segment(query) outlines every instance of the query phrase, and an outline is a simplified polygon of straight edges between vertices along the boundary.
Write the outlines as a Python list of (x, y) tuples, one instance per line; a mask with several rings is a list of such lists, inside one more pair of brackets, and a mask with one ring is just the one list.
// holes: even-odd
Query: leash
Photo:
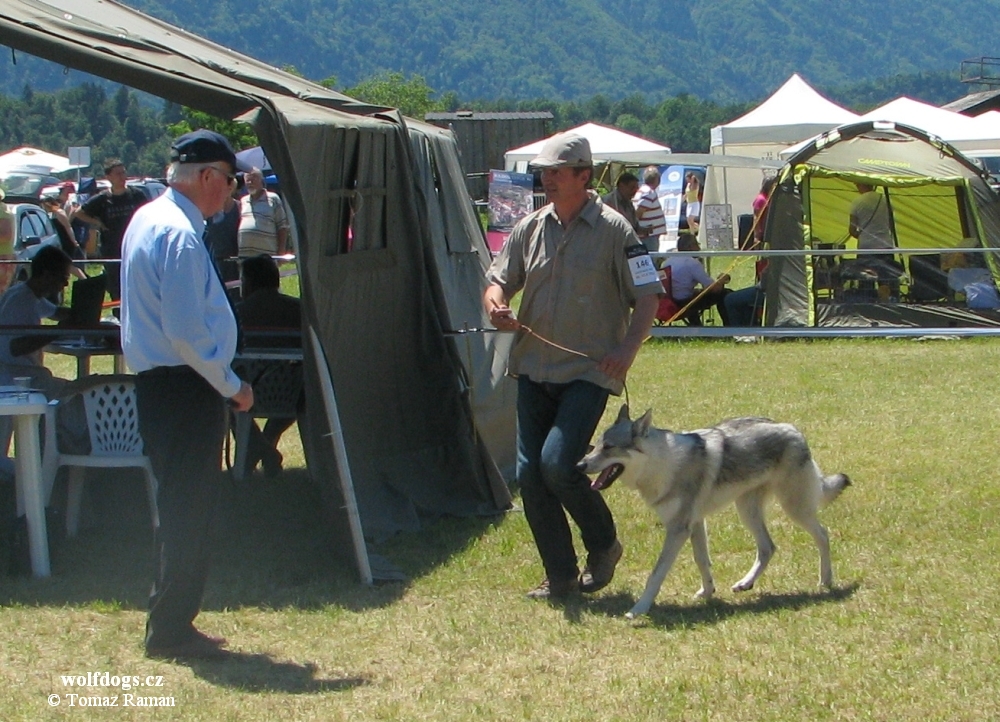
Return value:
[[(519, 328), (543, 343), (566, 353), (586, 359), (598, 364), (601, 361), (584, 353), (557, 343), (539, 334), (528, 326), (519, 322)], [(629, 402), (629, 397), (627, 383), (624, 379), (622, 382), (627, 405)]]

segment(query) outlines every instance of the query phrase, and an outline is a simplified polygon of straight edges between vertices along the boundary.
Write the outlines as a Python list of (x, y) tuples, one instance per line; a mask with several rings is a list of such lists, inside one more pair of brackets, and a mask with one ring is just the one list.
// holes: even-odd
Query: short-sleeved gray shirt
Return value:
[(507, 370), (512, 376), (525, 375), (537, 382), (565, 383), (584, 379), (620, 395), (624, 384), (597, 371), (597, 363), (620, 344), (627, 332), (632, 307), (639, 297), (663, 292), (659, 280), (635, 286), (627, 255), (645, 251), (635, 232), (623, 217), (602, 204), (596, 194), (591, 192), (591, 198), (577, 217), (564, 229), (550, 204), (526, 217), (517, 225), (487, 273), (488, 282), (500, 285), (508, 298), (523, 289), (518, 319), (538, 334), (555, 343), (586, 354), (588, 359), (554, 348), (521, 330), (510, 356)]

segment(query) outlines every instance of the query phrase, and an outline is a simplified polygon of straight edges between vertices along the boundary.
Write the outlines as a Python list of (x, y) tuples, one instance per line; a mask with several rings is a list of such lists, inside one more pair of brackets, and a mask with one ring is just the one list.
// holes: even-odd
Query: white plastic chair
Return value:
[(59, 452), (56, 440), (56, 404), (51, 404), (46, 415), (46, 441), (44, 467), (50, 494), (59, 466), (69, 466), (66, 530), (68, 538), (75, 536), (78, 530), (86, 467), (115, 468), (141, 468), (145, 476), (153, 527), (158, 528), (158, 514), (156, 502), (157, 482), (148, 457), (143, 454), (143, 442), (139, 432), (134, 377), (126, 375), (95, 375), (72, 381), (61, 395), (59, 403), (65, 403), (75, 395), (81, 395), (84, 403), (91, 449), (90, 454), (68, 454)]

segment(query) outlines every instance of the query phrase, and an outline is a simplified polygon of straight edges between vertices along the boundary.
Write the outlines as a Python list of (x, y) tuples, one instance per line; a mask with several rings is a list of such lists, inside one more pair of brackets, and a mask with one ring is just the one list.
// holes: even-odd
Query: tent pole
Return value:
[(363, 583), (369, 585), (373, 585), (373, 578), (364, 537), (345, 445), (333, 386), (328, 365), (319, 340), (311, 325), (309, 329), (311, 343), (314, 353), (321, 390), (329, 424), (341, 487), (349, 522), (358, 569)]

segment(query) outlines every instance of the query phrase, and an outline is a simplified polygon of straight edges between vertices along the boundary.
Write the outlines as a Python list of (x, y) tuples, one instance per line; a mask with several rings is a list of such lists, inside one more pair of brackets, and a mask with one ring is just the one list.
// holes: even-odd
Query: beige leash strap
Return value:
[(556, 343), (546, 338), (535, 332), (529, 327), (523, 324), (520, 324), (519, 328), (544, 343), (567, 353), (597, 362), (599, 361), (583, 353)]

